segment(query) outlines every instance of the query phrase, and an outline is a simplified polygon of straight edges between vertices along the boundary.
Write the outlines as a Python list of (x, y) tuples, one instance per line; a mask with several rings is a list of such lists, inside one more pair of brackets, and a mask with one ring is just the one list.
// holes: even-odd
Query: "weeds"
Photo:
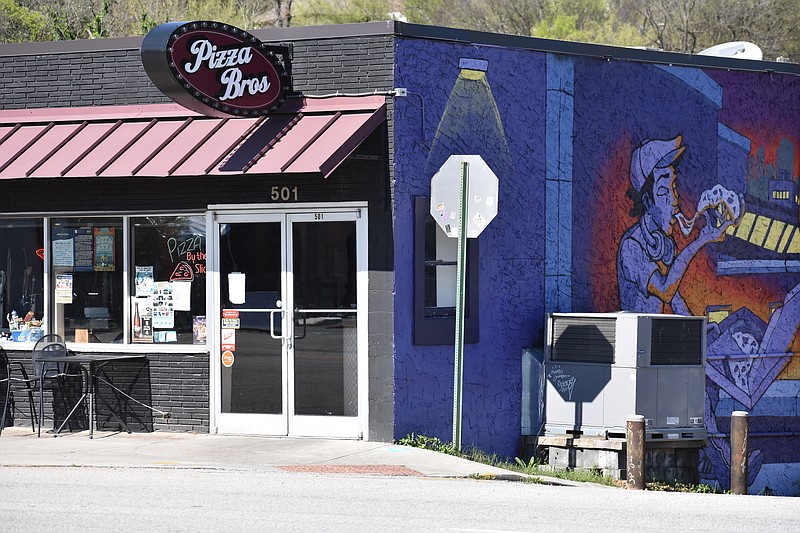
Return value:
[(412, 433), (396, 442), (401, 445), (427, 449), (438, 452), (456, 456), (484, 464), (533, 476), (543, 476), (582, 482), (589, 482), (607, 485), (618, 485), (617, 481), (603, 474), (601, 468), (594, 468), (590, 470), (555, 470), (542, 464), (538, 458), (533, 457), (527, 462), (517, 457), (512, 462), (499, 458), (494, 454), (490, 455), (474, 447), (460, 451), (450, 443), (444, 442), (437, 438), (423, 435), (416, 435)]
[(689, 484), (677, 483), (655, 482), (648, 482), (645, 484), (646, 490), (657, 491), (675, 492), (696, 493), (708, 493), (721, 494), (730, 493), (730, 491), (722, 491), (719, 487), (715, 487), (705, 484)]
[[(555, 469), (547, 465), (538, 457), (532, 457), (526, 461), (516, 456), (513, 462), (499, 458), (494, 454), (490, 455), (474, 447), (460, 451), (450, 443), (442, 441), (438, 438), (421, 435), (416, 435), (412, 433), (399, 440), (398, 444), (413, 447), (422, 448), (463, 458), (484, 464), (532, 476), (544, 477), (552, 477), (579, 482), (586, 482), (614, 486), (624, 486), (625, 482), (614, 479), (604, 474), (599, 467), (588, 469)], [(691, 484), (656, 482), (647, 482), (646, 490), (694, 493), (714, 493), (718, 494), (727, 493), (716, 486), (711, 486), (704, 484)], [(533, 477), (529, 482), (538, 482), (537, 478)], [(475, 478), (482, 478), (477, 474)]]

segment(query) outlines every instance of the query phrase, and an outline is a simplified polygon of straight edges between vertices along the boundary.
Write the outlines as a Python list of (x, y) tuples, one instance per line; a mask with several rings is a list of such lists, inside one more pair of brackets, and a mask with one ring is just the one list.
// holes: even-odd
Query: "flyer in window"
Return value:
[(74, 301), (72, 300), (73, 290), (73, 278), (72, 274), (64, 274), (62, 275), (57, 275), (56, 277), (55, 300), (57, 304), (70, 304)]
[(53, 266), (68, 267), (73, 267), (74, 261), (74, 245), (73, 232), (64, 229), (55, 231), (52, 242), (52, 262)]
[(133, 335), (132, 341), (135, 343), (153, 343), (153, 328), (152, 315), (153, 301), (152, 297), (140, 297), (133, 299), (132, 319), (133, 325), (132, 331)]
[(153, 266), (136, 266), (135, 291), (135, 296), (140, 297), (149, 296), (153, 294), (154, 287)]
[(114, 250), (115, 228), (94, 228), (94, 271), (115, 271), (115, 257)]
[(75, 271), (90, 272), (93, 270), (93, 230), (89, 227), (77, 228), (74, 231), (74, 267)]
[(174, 309), (172, 289), (172, 282), (156, 282), (153, 295), (153, 329), (170, 329), (174, 328)]
[(191, 294), (192, 282), (188, 281), (172, 281), (172, 286), (173, 306), (175, 311), (191, 311)]
[(206, 340), (206, 316), (193, 316), (193, 344), (205, 344)]

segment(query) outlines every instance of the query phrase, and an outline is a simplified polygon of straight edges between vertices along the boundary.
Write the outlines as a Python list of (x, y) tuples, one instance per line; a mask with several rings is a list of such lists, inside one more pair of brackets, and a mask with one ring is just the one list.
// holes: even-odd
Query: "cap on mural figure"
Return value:
[(686, 146), (681, 144), (683, 137), (679, 135), (672, 140), (646, 140), (633, 152), (631, 160), (630, 176), (631, 184), (636, 191), (640, 191), (645, 182), (646, 178), (657, 168), (666, 168), (672, 166), (679, 157), (685, 151)]

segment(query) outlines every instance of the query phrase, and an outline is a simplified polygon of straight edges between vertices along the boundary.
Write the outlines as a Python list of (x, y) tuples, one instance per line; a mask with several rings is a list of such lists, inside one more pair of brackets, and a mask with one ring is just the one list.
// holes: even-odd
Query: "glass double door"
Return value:
[(366, 267), (358, 262), (367, 255), (358, 253), (362, 221), (358, 211), (318, 211), (303, 213), (215, 214), (214, 219), (215, 250), (218, 279), (215, 304), (218, 314), (214, 338), (216, 362), (216, 400), (215, 417), (218, 432), (225, 433), (359, 438), (363, 432), (365, 384), (360, 383), (364, 374), (359, 338), (359, 280)]

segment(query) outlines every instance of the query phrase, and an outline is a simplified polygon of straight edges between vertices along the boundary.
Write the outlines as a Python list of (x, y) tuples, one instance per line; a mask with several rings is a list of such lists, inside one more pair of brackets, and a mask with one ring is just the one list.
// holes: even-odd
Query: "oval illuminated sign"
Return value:
[(288, 91), (288, 81), (284, 67), (273, 51), (276, 47), (265, 44), (244, 30), (217, 21), (165, 23), (153, 29), (144, 39), (141, 50), (143, 65), (154, 84), (169, 97), (185, 107), (203, 114), (219, 117), (236, 116), (260, 116), (274, 111), (284, 100)]

